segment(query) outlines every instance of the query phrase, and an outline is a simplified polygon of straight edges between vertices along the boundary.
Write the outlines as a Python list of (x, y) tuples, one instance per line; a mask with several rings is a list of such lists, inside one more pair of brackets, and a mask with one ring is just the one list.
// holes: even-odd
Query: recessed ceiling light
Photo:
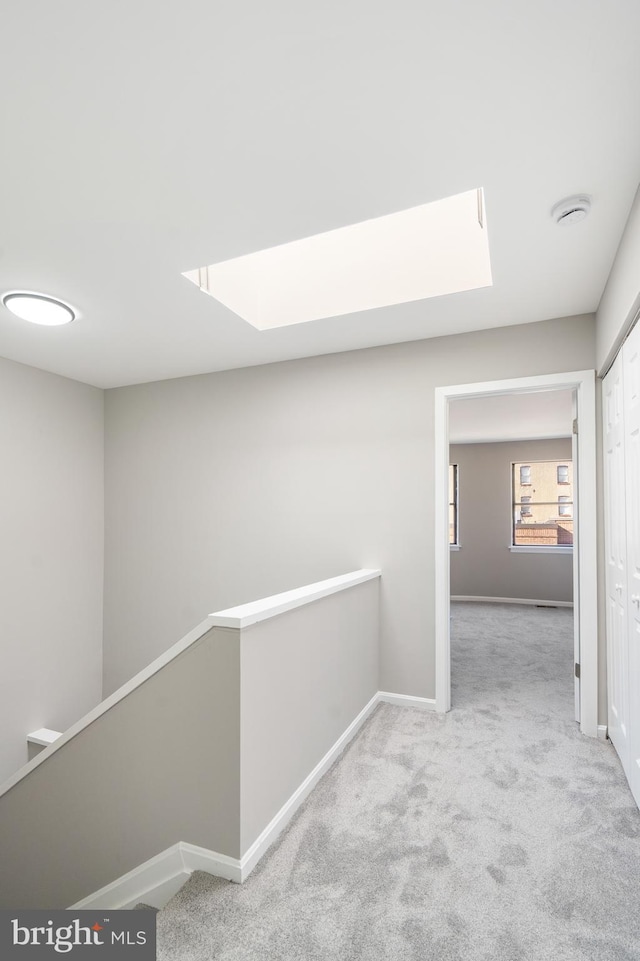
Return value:
[(585, 195), (578, 195), (563, 199), (555, 204), (551, 211), (551, 215), (557, 225), (571, 225), (579, 222), (583, 220), (588, 216), (591, 206), (591, 201), (589, 197)]
[(21, 291), (13, 291), (3, 295), (2, 302), (7, 309), (20, 318), (34, 324), (49, 326), (58, 326), (70, 323), (76, 318), (76, 313), (69, 305), (57, 299), (33, 292)]

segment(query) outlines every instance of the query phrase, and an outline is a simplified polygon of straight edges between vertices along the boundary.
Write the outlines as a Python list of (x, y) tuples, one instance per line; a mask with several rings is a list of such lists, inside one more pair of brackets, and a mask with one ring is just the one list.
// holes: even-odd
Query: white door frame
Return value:
[(450, 561), (448, 507), (449, 434), (448, 413), (449, 400), (512, 393), (532, 392), (544, 390), (570, 389), (576, 392), (578, 417), (579, 445), (577, 471), (574, 467), (579, 495), (579, 503), (574, 550), (577, 554), (578, 583), (574, 585), (578, 600), (577, 619), (580, 643), (580, 731), (593, 738), (598, 736), (598, 659), (596, 505), (596, 433), (595, 370), (588, 370), (435, 388), (435, 698), (437, 711), (445, 712), (451, 709), (449, 609), (450, 605)]

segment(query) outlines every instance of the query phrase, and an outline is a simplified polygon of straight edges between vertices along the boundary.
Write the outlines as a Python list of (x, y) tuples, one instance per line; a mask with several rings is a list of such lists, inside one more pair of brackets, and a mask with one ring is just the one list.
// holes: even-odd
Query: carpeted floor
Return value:
[(322, 780), (279, 841), (242, 887), (197, 872), (158, 917), (158, 961), (328, 961), (522, 961), (640, 961), (640, 819), (611, 744), (581, 737), (573, 718), (571, 611), (468, 603), (453, 605), (453, 710), (447, 716), (381, 704), (340, 760)]

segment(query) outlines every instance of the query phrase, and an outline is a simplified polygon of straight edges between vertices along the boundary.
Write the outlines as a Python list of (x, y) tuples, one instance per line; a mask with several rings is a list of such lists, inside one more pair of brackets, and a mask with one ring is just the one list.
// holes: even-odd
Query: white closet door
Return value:
[(625, 465), (623, 403), (623, 359), (620, 354), (603, 382), (604, 456), (606, 559), (606, 601), (608, 681), (608, 732), (629, 777), (629, 684), (628, 653), (626, 541), (625, 494)]
[(627, 588), (628, 656), (629, 672), (629, 758), (627, 776), (636, 801), (640, 807), (640, 325), (636, 325), (623, 348), (624, 414), (626, 490)]

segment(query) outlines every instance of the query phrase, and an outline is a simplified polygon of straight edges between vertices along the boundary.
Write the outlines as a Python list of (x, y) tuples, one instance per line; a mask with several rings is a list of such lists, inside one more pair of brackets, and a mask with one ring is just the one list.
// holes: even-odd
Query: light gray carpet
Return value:
[(445, 717), (415, 709), (381, 705), (343, 756), (319, 784), (284, 835), (242, 887), (197, 872), (158, 917), (158, 961), (326, 961), (330, 959), (381, 961), (634, 961), (640, 959), (640, 819), (611, 744), (581, 737), (573, 719), (571, 612), (504, 605), (458, 604), (453, 608), (453, 711)]

